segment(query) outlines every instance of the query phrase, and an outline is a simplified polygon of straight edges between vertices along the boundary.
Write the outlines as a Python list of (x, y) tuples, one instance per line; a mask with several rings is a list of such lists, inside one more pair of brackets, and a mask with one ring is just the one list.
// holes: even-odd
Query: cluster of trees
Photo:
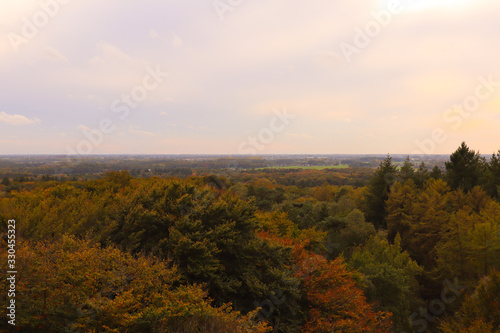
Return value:
[(276, 169), (248, 170), (244, 172), (233, 174), (230, 177), (233, 182), (240, 183), (247, 183), (258, 182), (263, 180), (267, 180), (276, 185), (284, 186), (311, 187), (316, 187), (325, 184), (341, 186), (348, 185), (359, 187), (366, 184), (373, 174), (373, 168), (362, 167), (364, 168), (330, 169), (317, 170), (311, 169)]
[[(78, 239), (73, 236), (62, 236), (54, 241), (24, 241), (17, 254), (19, 258), (16, 292), (16, 324), (19, 330), (27, 332), (194, 332), (202, 331), (207, 332), (260, 333), (269, 332), (270, 328), (266, 323), (255, 321), (256, 311), (244, 316), (233, 310), (229, 304), (215, 308), (201, 285), (182, 285), (180, 273), (175, 265), (150, 256), (140, 255), (133, 256), (112, 246), (103, 247), (86, 239)], [(2, 279), (2, 288), (6, 291), (6, 280)]]
[[(235, 173), (226, 177), (203, 175), (184, 178), (135, 178), (126, 172), (109, 172), (102, 179), (73, 181), (47, 180), (12, 190), (0, 199), (0, 227), (6, 228), (7, 219), (17, 219), (19, 281), (17, 295), (20, 330), (28, 332), (287, 332), (422, 332), (428, 328), (442, 332), (494, 332), (499, 328), (500, 205), (498, 198), (500, 152), (487, 161), (463, 144), (450, 158), (442, 171), (439, 167), (414, 166), (409, 158), (397, 167), (388, 156), (362, 186), (342, 185), (360, 177), (359, 171), (279, 170)], [(435, 303), (443, 296), (443, 282), (458, 280), (461, 287), (448, 302)], [(443, 304), (444, 308), (434, 314), (436, 304)], [(340, 175), (348, 180), (337, 184)], [(5, 305), (7, 295), (0, 296)]]
[[(429, 174), (422, 165), (416, 170), (408, 158), (399, 170), (393, 165), (389, 155), (380, 165), (366, 189), (364, 204), (365, 215), (380, 232), (387, 232), (387, 241), (399, 245), (421, 268), (419, 293), (424, 300), (431, 301), (442, 297), (443, 287), (441, 282), (460, 278), (461, 287), (470, 291), (462, 306), (456, 313), (456, 318), (449, 317), (441, 323), (442, 332), (497, 332), (499, 321), (493, 316), (499, 312), (498, 295), (484, 294), (486, 290), (494, 291), (498, 286), (498, 270), (500, 266), (500, 208), (498, 192), (500, 181), (500, 151), (494, 154), (488, 161), (463, 143), (446, 161), (444, 173), (437, 166)], [(461, 303), (456, 301), (445, 309), (451, 313), (457, 309)], [(475, 295), (482, 292), (484, 297), (478, 301)], [(474, 308), (469, 304), (474, 297)], [(477, 287), (473, 295), (469, 293)], [(421, 329), (428, 327), (426, 323)]]
[[(19, 258), (26, 258), (26, 267), (18, 268), (25, 276), (18, 294), (21, 327), (28, 331), (56, 331), (60, 328), (76, 326), (103, 332), (121, 331), (125, 325), (132, 331), (158, 331), (162, 329), (178, 333), (177, 327), (198, 327), (185, 332), (212, 332), (197, 326), (200, 321), (209, 327), (220, 315), (223, 325), (232, 325), (237, 332), (251, 331), (256, 327), (271, 327), (278, 332), (315, 331), (314, 327), (337, 327), (336, 319), (344, 319), (343, 327), (358, 327), (355, 318), (369, 318), (358, 331), (387, 332), (391, 324), (390, 314), (379, 314), (365, 299), (361, 288), (353, 278), (354, 274), (340, 259), (334, 264), (312, 251), (296, 256), (295, 245), (286, 243), (285, 234), (282, 241), (260, 235), (266, 216), (261, 216), (253, 204), (214, 184), (211, 177), (196, 177), (186, 180), (134, 179), (127, 173), (109, 173), (103, 180), (79, 182), (46, 182), (32, 190), (16, 193), (0, 200), (0, 222), (5, 225), (7, 218), (16, 218), (21, 247)], [(317, 292), (315, 285), (330, 280), (329, 275), (338, 276), (338, 281), (322, 287), (336, 300), (324, 299), (321, 304), (312, 293)], [(304, 273), (304, 256), (323, 262), (317, 268), (311, 267)], [(174, 272), (179, 275), (166, 285), (153, 286), (155, 279), (163, 280), (162, 274), (173, 276)], [(149, 265), (151, 269), (138, 276), (138, 265)], [(357, 301), (347, 307), (341, 304), (354, 295)], [(193, 304), (181, 299), (178, 294), (194, 293), (188, 298)], [(308, 237), (297, 227), (297, 234), (308, 244)], [(138, 285), (126, 282), (131, 273)], [(51, 288), (58, 291), (53, 295), (46, 295)], [(190, 307), (204, 300), (199, 309)], [(177, 304), (179, 313), (170, 309)], [(162, 261), (162, 266), (155, 267), (157, 261)], [(220, 333), (227, 330), (212, 328)], [(47, 273), (47, 279), (38, 278)], [(257, 318), (254, 312), (261, 308)], [(312, 228), (308, 232), (319, 234)]]

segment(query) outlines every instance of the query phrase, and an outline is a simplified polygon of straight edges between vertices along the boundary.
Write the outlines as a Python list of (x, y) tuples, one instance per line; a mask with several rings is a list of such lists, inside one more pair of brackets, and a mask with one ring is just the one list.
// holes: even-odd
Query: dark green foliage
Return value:
[(444, 333), (467, 332), (487, 333), (492, 332), (499, 333), (500, 323), (500, 272), (494, 271), (482, 279), (474, 291), (464, 301), (460, 309), (455, 315), (440, 323), (440, 331)]
[(385, 204), (396, 176), (396, 168), (392, 163), (392, 158), (389, 156), (382, 161), (376, 171), (374, 176), (370, 180), (365, 198), (365, 212), (366, 220), (374, 224), (377, 229), (384, 228), (386, 227), (386, 223), (385, 219), (387, 215)]
[(438, 179), (442, 179), (443, 178), (443, 174), (440, 168), (436, 165), (435, 165), (430, 174), (429, 173), (430, 178)]
[(263, 186), (256, 186), (249, 184), (247, 191), (247, 196), (256, 199), (254, 203), (259, 209), (269, 211), (274, 204), (278, 204), (282, 203), (285, 198), (285, 190), (281, 187), (277, 187), (275, 188)]
[(423, 270), (412, 260), (408, 254), (401, 249), (400, 240), (399, 235), (392, 246), (386, 239), (375, 236), (370, 239), (365, 245), (356, 249), (349, 263), (363, 274), (365, 287), (365, 293), (369, 301), (377, 302), (382, 310), (393, 313), (393, 318), (395, 331), (406, 330), (411, 329), (408, 321), (411, 311), (419, 306), (421, 302), (418, 296), (418, 282), (416, 278)]
[(5, 176), (2, 181), (1, 184), (5, 186), (9, 186), (11, 183), (10, 179), (6, 176)]
[(493, 154), (490, 161), (488, 165), (488, 169), (487, 182), (485, 185), (486, 190), (491, 196), (498, 197), (500, 196), (500, 150), (495, 154)]
[(478, 152), (471, 150), (463, 141), (461, 145), (450, 157), (450, 161), (445, 163), (446, 169), (446, 178), (449, 185), (453, 190), (460, 188), (465, 191), (470, 191), (473, 187), (481, 184), (481, 181), (485, 174), (485, 161)]
[(415, 172), (413, 162), (412, 164), (409, 156), (407, 156), (402, 166), (399, 171), (398, 177), (399, 181), (403, 183), (408, 180), (410, 179), (414, 180), (415, 178)]
[(255, 208), (246, 202), (228, 193), (219, 193), (209, 187), (202, 188), (187, 182), (171, 182), (155, 180), (136, 189), (128, 195), (126, 204), (120, 215), (119, 223), (109, 236), (115, 243), (120, 244), (132, 250), (151, 252), (158, 256), (172, 259), (178, 266), (186, 282), (206, 284), (210, 295), (218, 305), (232, 301), (236, 309), (247, 312), (256, 308), (254, 301), (271, 297), (277, 289), (288, 300), (279, 306), (272, 315), (273, 321), (281, 317), (281, 324), (285, 327), (292, 313), (297, 311), (297, 290), (286, 284), (283, 278), (286, 268), (291, 265), (289, 248), (272, 245), (256, 236)]
[(342, 228), (335, 228), (330, 231), (327, 244), (328, 248), (328, 258), (333, 259), (340, 255), (349, 258), (352, 254), (352, 252), (356, 246), (363, 245), (369, 238), (375, 234), (375, 229), (372, 223), (366, 222), (363, 214), (360, 210), (355, 209), (344, 218), (341, 219), (342, 224)]
[(421, 162), (418, 169), (415, 174), (415, 185), (419, 188), (423, 188), (424, 185), (430, 177), (427, 167), (424, 162)]

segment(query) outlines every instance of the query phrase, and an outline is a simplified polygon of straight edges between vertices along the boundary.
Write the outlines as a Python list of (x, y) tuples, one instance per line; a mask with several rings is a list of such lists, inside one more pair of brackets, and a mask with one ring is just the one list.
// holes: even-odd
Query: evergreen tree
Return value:
[(446, 176), (448, 183), (453, 190), (460, 188), (467, 192), (471, 190), (475, 185), (480, 185), (481, 179), (485, 173), (485, 162), (478, 152), (470, 149), (463, 141), (461, 145), (450, 157), (450, 161), (445, 163), (446, 169)]
[(486, 189), (489, 194), (497, 198), (500, 194), (500, 150), (495, 154), (493, 154), (490, 161), (488, 165), (488, 180), (486, 184)]
[(427, 167), (423, 161), (422, 161), (418, 169), (415, 174), (415, 183), (417, 187), (421, 189), (428, 180), (430, 177), (429, 178), (429, 173), (427, 169)]
[(370, 180), (368, 186), (368, 190), (365, 196), (365, 214), (367, 221), (372, 222), (377, 229), (386, 227), (386, 223), (385, 219), (387, 215), (385, 204), (386, 201), (390, 192), (390, 189), (394, 182), (397, 173), (396, 168), (392, 163), (392, 158), (388, 155), (380, 164), (376, 171), (374, 176)]
[(441, 170), (436, 164), (429, 175), (431, 179), (432, 178), (433, 178), (437, 180), (443, 178), (443, 175)]
[(410, 158), (411, 157), (407, 156), (399, 172), (399, 179), (400, 177), (402, 183), (406, 182), (409, 179), (414, 179), (415, 177), (414, 165), (411, 163)]

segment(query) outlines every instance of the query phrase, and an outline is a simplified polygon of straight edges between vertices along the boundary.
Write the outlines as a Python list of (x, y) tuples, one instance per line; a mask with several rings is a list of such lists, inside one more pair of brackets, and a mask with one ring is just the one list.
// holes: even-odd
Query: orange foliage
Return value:
[(301, 331), (302, 333), (317, 332), (391, 332), (392, 326), (391, 313), (383, 312), (375, 312), (371, 304), (367, 302), (362, 290), (356, 286), (355, 273), (349, 270), (343, 259), (340, 257), (332, 261), (306, 250), (307, 241), (300, 241), (278, 237), (267, 232), (260, 232), (259, 236), (274, 242), (293, 247), (292, 255), (295, 261), (294, 275), (301, 280), (300, 289), (305, 294), (309, 307), (309, 316)]

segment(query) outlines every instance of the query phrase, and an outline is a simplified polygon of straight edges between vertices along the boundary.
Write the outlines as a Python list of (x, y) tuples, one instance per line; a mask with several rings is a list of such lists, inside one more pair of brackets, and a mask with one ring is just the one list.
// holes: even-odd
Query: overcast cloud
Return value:
[[(37, 1), (1, 0), (0, 8), (0, 154), (35, 153), (66, 154), (105, 122), (108, 131), (92, 145), (92, 153), (147, 153), (160, 154), (205, 153), (237, 154), (241, 143), (268, 126), (276, 111), (285, 109), (296, 117), (259, 153), (408, 153), (425, 150), (434, 153), (451, 153), (462, 141), (488, 155), (500, 148), (500, 20), (500, 2), (491, 0), (428, 0), (416, 1), (344, 0), (268, 0), (238, 1), (188, 0), (100, 0), (45, 0)], [(147, 93), (142, 100), (123, 101), (128, 94)], [(359, 34), (367, 29), (370, 36), (365, 41)]]

